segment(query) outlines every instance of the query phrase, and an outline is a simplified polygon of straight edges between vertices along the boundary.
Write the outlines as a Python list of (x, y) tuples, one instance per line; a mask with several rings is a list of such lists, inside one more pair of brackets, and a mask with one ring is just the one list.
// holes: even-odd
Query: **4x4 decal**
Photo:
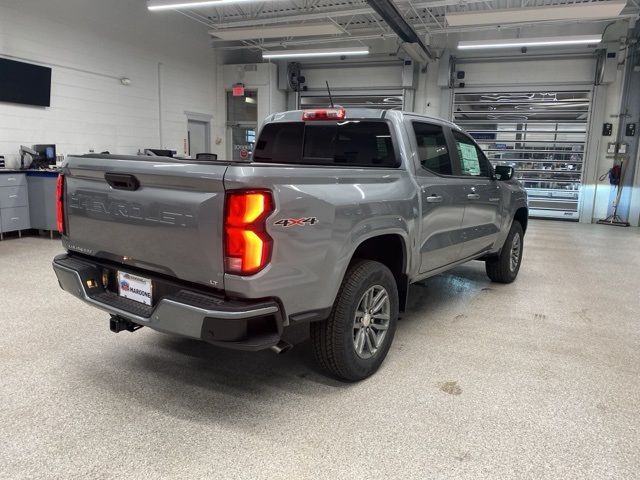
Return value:
[(284, 227), (313, 225), (319, 222), (316, 217), (308, 217), (306, 218), (293, 218), (281, 219), (275, 222), (274, 221), (274, 225), (282, 226)]

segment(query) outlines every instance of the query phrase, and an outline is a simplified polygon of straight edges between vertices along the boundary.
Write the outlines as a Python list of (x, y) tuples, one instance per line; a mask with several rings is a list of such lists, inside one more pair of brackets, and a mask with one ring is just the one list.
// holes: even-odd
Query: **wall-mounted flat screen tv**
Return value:
[(0, 58), (0, 102), (7, 102), (47, 107), (50, 106), (51, 78), (51, 68)]

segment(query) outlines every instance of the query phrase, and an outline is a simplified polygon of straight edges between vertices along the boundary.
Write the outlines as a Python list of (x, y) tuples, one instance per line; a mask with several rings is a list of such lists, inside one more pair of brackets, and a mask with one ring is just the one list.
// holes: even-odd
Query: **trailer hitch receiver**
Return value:
[(116, 315), (112, 315), (110, 319), (110, 330), (115, 333), (118, 333), (124, 330), (131, 332), (133, 332), (143, 327), (142, 326), (132, 322), (129, 320), (122, 317)]

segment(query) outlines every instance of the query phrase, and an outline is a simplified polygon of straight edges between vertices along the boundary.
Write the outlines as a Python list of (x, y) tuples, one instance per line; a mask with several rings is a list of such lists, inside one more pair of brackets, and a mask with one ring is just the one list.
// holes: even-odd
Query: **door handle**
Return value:
[(443, 197), (438, 195), (431, 195), (426, 197), (426, 201), (429, 203), (441, 203), (443, 199)]
[(480, 199), (480, 195), (475, 193), (470, 193), (472, 194), (468, 194), (467, 197), (470, 200), (478, 200)]
[(138, 189), (140, 185), (138, 179), (133, 175), (128, 174), (112, 173), (105, 173), (104, 177), (106, 181), (112, 188), (122, 190), (134, 191)]

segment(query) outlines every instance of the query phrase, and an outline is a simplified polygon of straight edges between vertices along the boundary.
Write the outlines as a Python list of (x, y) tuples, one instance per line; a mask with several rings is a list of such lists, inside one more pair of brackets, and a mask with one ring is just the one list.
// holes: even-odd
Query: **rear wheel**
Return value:
[(367, 260), (358, 260), (348, 269), (340, 289), (330, 317), (326, 321), (311, 324), (311, 340), (315, 357), (320, 366), (332, 374), (345, 380), (356, 381), (366, 378), (375, 372), (386, 357), (394, 336), (398, 314), (398, 294), (396, 282), (390, 270), (384, 265), (378, 262)]
[(523, 230), (521, 224), (515, 219), (499, 255), (490, 259), (486, 260), (486, 272), (488, 276), (492, 281), (500, 283), (510, 283), (514, 281), (518, 274), (521, 263), (523, 251)]

